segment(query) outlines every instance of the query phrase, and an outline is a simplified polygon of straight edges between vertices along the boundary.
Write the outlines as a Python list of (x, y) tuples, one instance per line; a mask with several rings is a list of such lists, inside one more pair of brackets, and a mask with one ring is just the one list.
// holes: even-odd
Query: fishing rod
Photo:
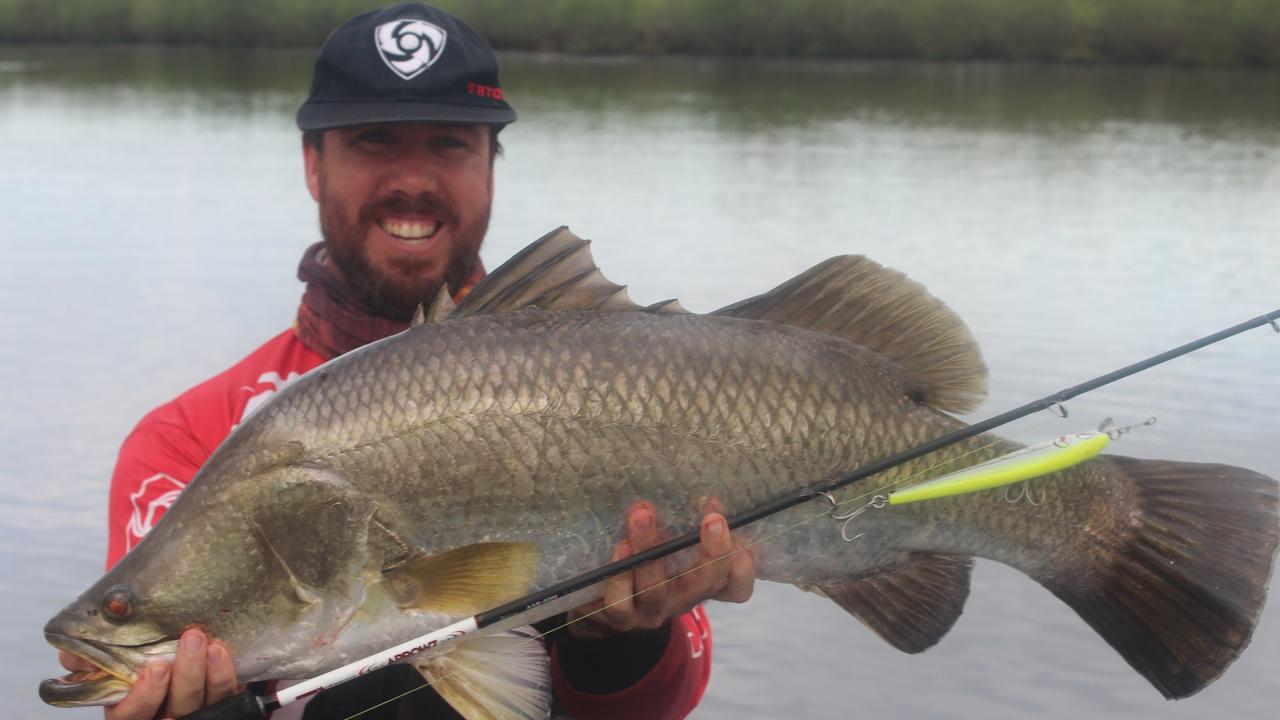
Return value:
[[(670, 555), (698, 544), (700, 534), (695, 530), (671, 540), (444, 627), (266, 696), (247, 691), (230, 697), (185, 716), (179, 720), (263, 720), (274, 710), (375, 670), (409, 658), (448, 642), (457, 640), (524, 612), (584, 589), (641, 565)], [(831, 492), (1039, 411), (1061, 406), (1065, 401), (1255, 328), (1269, 325), (1280, 334), (1280, 308), (1002, 413), (827, 480), (775, 499), (741, 514), (725, 518), (729, 527), (735, 529), (817, 498), (832, 500)]]

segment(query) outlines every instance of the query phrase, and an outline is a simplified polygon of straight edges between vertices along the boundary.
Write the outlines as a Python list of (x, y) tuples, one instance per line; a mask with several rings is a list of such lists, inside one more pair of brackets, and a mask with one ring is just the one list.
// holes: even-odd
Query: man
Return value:
[[(125, 441), (111, 484), (108, 566), (118, 561), (155, 523), (231, 429), (286, 382), (336, 356), (404, 329), (418, 303), (431, 300), (445, 284), (459, 300), (484, 274), (477, 254), (487, 230), (494, 188), (493, 169), (499, 131), (517, 116), (503, 97), (493, 51), (477, 33), (444, 12), (420, 4), (404, 4), (352, 18), (327, 39), (316, 62), (310, 96), (299, 110), (307, 188), (318, 204), (323, 240), (305, 252), (298, 274), (307, 284), (294, 326), (266, 343), (233, 367), (148, 414)], [(741, 553), (667, 585), (661, 562), (610, 580), (603, 600), (569, 614), (577, 622), (548, 642), (559, 709), (576, 717), (682, 717), (698, 702), (710, 671), (710, 629), (697, 604), (709, 598), (743, 602), (751, 595), (755, 572), (748, 554)], [(232, 653), (194, 627), (183, 633), (175, 661), (148, 666), (123, 702), (106, 710), (108, 720), (184, 715), (230, 694), (236, 685)], [(408, 666), (395, 666), (314, 697), (302, 717), (347, 717), (422, 683)], [(642, 502), (632, 508), (626, 520), (627, 538), (614, 551), (615, 560), (658, 543), (661, 529), (652, 507)], [(454, 717), (433, 692), (423, 691), (364, 717)], [(727, 555), (735, 546), (721, 514), (708, 511), (701, 524), (704, 560)], [(60, 659), (71, 670), (83, 663), (65, 652)]]

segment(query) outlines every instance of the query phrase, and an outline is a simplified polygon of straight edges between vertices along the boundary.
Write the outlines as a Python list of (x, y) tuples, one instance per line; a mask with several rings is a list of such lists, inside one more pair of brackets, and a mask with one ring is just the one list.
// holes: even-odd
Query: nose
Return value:
[(388, 191), (405, 194), (411, 197), (439, 192), (440, 186), (440, 168), (424, 153), (412, 151), (405, 151), (393, 159), (388, 170)]

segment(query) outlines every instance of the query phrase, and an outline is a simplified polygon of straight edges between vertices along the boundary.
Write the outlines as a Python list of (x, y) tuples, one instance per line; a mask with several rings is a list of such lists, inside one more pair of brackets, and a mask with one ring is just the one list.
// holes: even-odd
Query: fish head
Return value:
[(351, 504), (336, 496), (327, 483), (293, 473), (253, 480), (248, 491), (226, 491), (212, 498), (192, 486), (133, 550), (79, 597), (51, 619), (43, 629), (48, 643), (90, 662), (97, 669), (42, 681), (39, 694), (46, 703), (65, 707), (112, 704), (123, 698), (148, 662), (173, 659), (180, 635), (195, 626), (230, 647), (240, 678), (253, 678), (303, 657), (318, 643), (317, 628), (333, 627), (354, 612), (361, 598), (365, 543)]
[(52, 618), (44, 627), (45, 639), (54, 647), (71, 653), (93, 665), (94, 669), (73, 672), (63, 677), (44, 680), (40, 686), (40, 697), (51, 705), (67, 707), (113, 704), (125, 696), (146, 664), (157, 659), (168, 660), (174, 656), (177, 640), (187, 623), (176, 617), (180, 608), (189, 607), (195, 593), (179, 581), (173, 568), (149, 556), (167, 555), (163, 548), (144, 541), (120, 563)]
[(136, 596), (127, 585), (100, 586), (96, 585), (49, 621), (44, 628), (46, 640), (57, 649), (67, 651), (92, 664), (92, 670), (76, 670), (62, 677), (44, 680), (40, 686), (40, 697), (48, 704), (64, 707), (114, 704), (124, 697), (135, 682), (142, 667), (151, 660), (173, 658), (177, 640), (157, 624), (148, 620), (145, 612), (137, 620), (131, 617), (137, 610)]

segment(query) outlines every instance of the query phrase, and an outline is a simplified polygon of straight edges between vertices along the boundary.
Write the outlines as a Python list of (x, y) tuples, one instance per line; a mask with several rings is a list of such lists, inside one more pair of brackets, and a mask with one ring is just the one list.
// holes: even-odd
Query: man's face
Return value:
[(386, 317), (408, 321), (419, 302), (430, 303), (445, 282), (455, 289), (470, 275), (489, 222), (493, 190), (489, 127), (481, 125), (445, 125), (406, 123), (362, 126), (325, 131), (322, 150), (303, 143), (307, 185), (319, 208), (323, 238), (336, 269), (354, 292), (372, 309)]

